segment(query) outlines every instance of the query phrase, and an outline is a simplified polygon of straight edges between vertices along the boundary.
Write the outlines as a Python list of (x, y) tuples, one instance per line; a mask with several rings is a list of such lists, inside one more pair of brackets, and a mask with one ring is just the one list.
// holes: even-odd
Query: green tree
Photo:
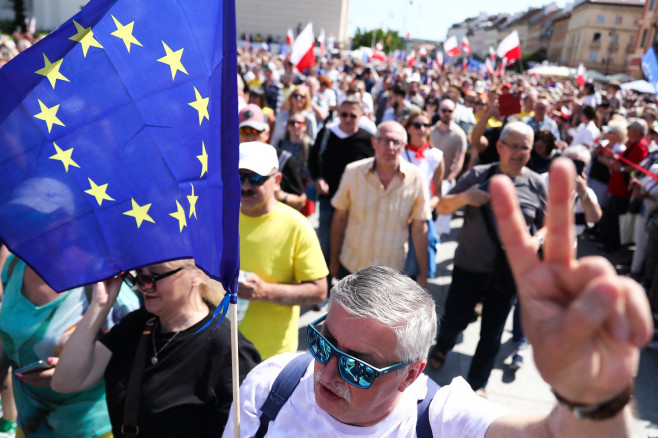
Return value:
[(26, 31), (25, 24), (25, 7), (24, 0), (13, 0), (13, 7), (15, 15), (14, 24), (14, 29), (20, 27), (23, 32)]
[(394, 50), (404, 49), (406, 45), (405, 40), (399, 35), (397, 31), (377, 29), (367, 31), (357, 28), (353, 40), (354, 49), (362, 46), (371, 47), (375, 44), (381, 41), (383, 44), (383, 51), (388, 54), (390, 52)]

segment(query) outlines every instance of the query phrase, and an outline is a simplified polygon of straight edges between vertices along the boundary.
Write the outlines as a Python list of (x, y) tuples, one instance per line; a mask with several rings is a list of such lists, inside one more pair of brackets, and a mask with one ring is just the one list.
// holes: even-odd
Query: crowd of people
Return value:
[[(658, 108), (653, 97), (621, 92), (618, 84), (574, 86), (573, 82), (509, 73), (500, 78), (448, 67), (439, 70), (393, 62), (373, 64), (349, 57), (321, 59), (308, 71), (298, 72), (289, 60), (271, 52), (238, 50), (239, 173), (241, 189), (239, 298), (249, 305), (239, 323), (240, 406), (233, 406), (228, 320), (213, 331), (209, 323), (224, 291), (189, 260), (171, 261), (120, 274), (117, 278), (57, 295), (29, 266), (13, 255), (2, 255), (4, 299), (0, 313), (0, 335), (10, 368), (17, 411), (17, 436), (233, 436), (234, 427), (229, 410), (241, 410), (241, 436), (323, 435), (428, 436), (429, 429), (442, 436), (625, 436), (630, 434), (630, 401), (641, 348), (651, 341), (653, 320), (658, 319), (658, 235), (650, 223), (658, 221)], [(520, 367), (528, 344), (533, 346), (537, 367), (559, 401), (550, 415), (529, 417), (516, 415), (486, 400), (486, 387), (500, 344), (504, 323), (513, 308), (516, 349), (511, 366)], [(425, 289), (436, 273), (436, 255), (442, 234), (450, 233), (451, 216), (460, 209), (464, 214), (443, 320), (438, 324), (434, 301)], [(444, 365), (459, 334), (480, 313), (482, 329), (468, 374), (439, 389), (423, 372), (427, 364), (436, 371)], [(598, 244), (603, 254), (634, 247), (625, 277), (602, 258), (575, 259), (576, 234)], [(308, 326), (309, 355), (297, 354), (301, 305), (328, 312)], [(317, 230), (307, 218), (318, 211)]]

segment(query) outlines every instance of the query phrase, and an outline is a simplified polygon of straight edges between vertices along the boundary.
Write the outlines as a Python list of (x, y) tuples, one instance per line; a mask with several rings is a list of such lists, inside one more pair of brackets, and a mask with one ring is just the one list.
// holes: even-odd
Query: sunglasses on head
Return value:
[(247, 179), (251, 185), (255, 187), (263, 185), (267, 180), (277, 173), (263, 176), (255, 173), (246, 174), (248, 173), (240, 173), (239, 176), (241, 186)]
[(420, 129), (424, 127), (427, 128), (428, 128), (432, 125), (430, 123), (426, 123), (414, 122), (410, 125), (417, 129)]
[(307, 342), (309, 350), (313, 358), (325, 366), (333, 356), (337, 358), (337, 366), (341, 376), (346, 382), (356, 387), (364, 389), (369, 388), (378, 376), (386, 374), (404, 367), (414, 361), (405, 361), (380, 369), (339, 350), (321, 334), (316, 327), (320, 323), (325, 320), (327, 315), (325, 315), (309, 324), (307, 335)]
[(263, 131), (258, 130), (252, 127), (247, 126), (239, 128), (239, 133), (242, 135), (260, 135)]
[(156, 290), (156, 283), (157, 281), (172, 275), (184, 269), (184, 267), (180, 267), (162, 274), (152, 275), (144, 274), (138, 271), (135, 276), (129, 273), (124, 274), (124, 281), (129, 287), (134, 288), (136, 287), (145, 292), (150, 293), (154, 293)]
[(352, 119), (356, 119), (357, 117), (357, 115), (355, 114), (345, 112), (341, 112), (340, 115), (341, 118), (348, 118), (348, 117)]

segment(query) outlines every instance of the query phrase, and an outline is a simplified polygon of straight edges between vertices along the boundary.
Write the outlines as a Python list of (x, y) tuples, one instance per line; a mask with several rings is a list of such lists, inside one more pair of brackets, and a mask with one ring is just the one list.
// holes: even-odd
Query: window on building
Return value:
[(651, 0), (649, 6), (649, 10), (654, 10), (655, 5), (655, 1), (657, 0)]
[(615, 44), (619, 42), (619, 35), (615, 33), (610, 33), (610, 42), (611, 44)]
[(623, 17), (619, 15), (615, 17), (615, 25), (621, 25), (622, 23), (622, 21)]
[(592, 43), (600, 42), (601, 38), (601, 33), (599, 32), (595, 32), (597, 33), (594, 33)]
[(605, 15), (603, 14), (598, 14), (597, 17), (596, 22), (601, 24), (605, 22)]
[(598, 51), (596, 50), (590, 50), (589, 55), (589, 62), (596, 62), (598, 57)]
[(647, 37), (648, 29), (645, 28), (642, 33), (640, 44), (640, 47), (643, 48), (644, 48), (646, 41)]

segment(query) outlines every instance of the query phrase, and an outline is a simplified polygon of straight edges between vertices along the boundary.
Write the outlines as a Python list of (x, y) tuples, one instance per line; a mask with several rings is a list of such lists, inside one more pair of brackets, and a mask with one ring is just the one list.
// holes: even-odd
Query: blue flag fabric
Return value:
[(193, 257), (197, 265), (231, 292), (236, 290), (238, 267), (238, 216), (239, 208), (236, 33), (234, 0), (160, 0), (153, 2), (129, 0), (91, 0), (80, 12), (48, 36), (0, 69), (0, 238), (44, 278), (55, 290), (61, 291), (116, 275), (118, 272), (173, 259)]
[(641, 65), (644, 73), (656, 91), (656, 95), (658, 96), (658, 63), (657, 59), (656, 54), (652, 46), (643, 56)]

